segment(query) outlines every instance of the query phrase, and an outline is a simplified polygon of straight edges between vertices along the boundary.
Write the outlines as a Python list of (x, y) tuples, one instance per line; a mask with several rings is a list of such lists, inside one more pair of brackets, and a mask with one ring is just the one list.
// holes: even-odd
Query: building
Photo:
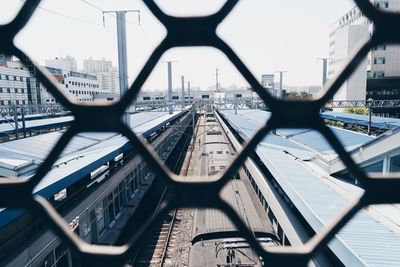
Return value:
[(98, 82), (99, 80), (100, 88), (104, 91), (105, 91), (109, 92), (113, 94), (119, 95), (119, 75), (118, 70), (114, 68), (107, 72), (105, 72), (93, 73), (93, 75), (97, 76)]
[(14, 105), (37, 104), (42, 104), (40, 87), (39, 83), (36, 78), (32, 76), (28, 70), (19, 63), (13, 62), (6, 62), (6, 66), (0, 66), (0, 106)]
[[(74, 102), (78, 103), (89, 102), (93, 102), (97, 95), (111, 95), (111, 93), (107, 91), (103, 91), (100, 87), (97, 77), (98, 76), (78, 72), (70, 71), (64, 71), (60, 69), (53, 68), (47, 67), (48, 71), (50, 71), (61, 86), (64, 94), (68, 97)], [(45, 103), (56, 103), (57, 101), (46, 88), (42, 88)]]
[[(328, 79), (332, 79), (338, 75), (352, 52), (362, 40), (368, 38), (369, 34), (369, 22), (362, 14), (358, 7), (354, 7), (331, 26), (329, 50), (329, 58), (331, 58), (329, 65)], [(364, 100), (366, 96), (367, 63), (367, 59), (364, 59), (360, 64), (353, 74), (341, 87), (334, 97), (334, 100)]]
[(85, 59), (83, 63), (84, 68), (83, 72), (97, 76), (101, 90), (109, 92), (113, 94), (119, 95), (119, 74), (116, 68), (112, 66), (112, 62), (105, 59), (104, 58), (100, 60), (96, 60), (90, 57), (89, 59)]
[(84, 72), (91, 73), (97, 73), (108, 72), (112, 70), (112, 62), (107, 60), (104, 58), (100, 60), (96, 60), (91, 57), (89, 59), (85, 59), (83, 63), (84, 71)]
[[(368, 63), (368, 78), (398, 77), (400, 77), (400, 47), (397, 45), (389, 45), (383, 44), (375, 47), (370, 51)], [(400, 0), (381, 0), (379, 1), (375, 0), (374, 3), (375, 6), (382, 9), (388, 9), (392, 11), (400, 11)], [(373, 30), (373, 25), (371, 25), (370, 30)]]
[(274, 78), (274, 74), (262, 74), (261, 77), (261, 85), (269, 91), (272, 95), (276, 95), (275, 89)]
[[(387, 77), (400, 77), (400, 47), (396, 45), (389, 45), (383, 44), (375, 47), (370, 51), (365, 61), (362, 62), (353, 74), (343, 85), (334, 97), (334, 100), (364, 100), (372, 95), (377, 95), (375, 91), (379, 90), (379, 83), (368, 80), (371, 79), (381, 79)], [(374, 26), (362, 13), (358, 7), (354, 7), (333, 24), (331, 28), (329, 49), (330, 48), (329, 56), (331, 60), (329, 67), (328, 79), (332, 79), (337, 76), (351, 53), (356, 47), (360, 41), (369, 37), (373, 30)], [(383, 9), (388, 9), (391, 11), (400, 11), (400, 0), (372, 0), (373, 4), (378, 8)], [(368, 89), (375, 92), (367, 93)], [(395, 94), (392, 94), (392, 100)]]
[(65, 58), (59, 57), (61, 58), (56, 57), (55, 59), (45, 60), (45, 66), (48, 67), (58, 69), (65, 71), (72, 71), (76, 72), (77, 70), (77, 61), (72, 57), (67, 55)]
[[(389, 77), (375, 78), (371, 78), (367, 80), (367, 99), (391, 100), (392, 99), (400, 99), (400, 76), (395, 77)], [(375, 108), (372, 110), (373, 114), (379, 116), (383, 117), (387, 117), (400, 118), (400, 107), (394, 107), (392, 108)]]

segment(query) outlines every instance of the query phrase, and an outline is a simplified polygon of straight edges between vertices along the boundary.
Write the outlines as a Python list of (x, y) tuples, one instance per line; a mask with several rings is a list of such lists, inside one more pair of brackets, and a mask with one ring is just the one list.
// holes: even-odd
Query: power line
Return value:
[[(92, 7), (101, 12), (102, 12), (103, 16), (103, 27), (105, 24), (104, 14), (106, 14), (110, 16), (115, 17), (115, 14), (107, 12), (105, 12), (105, 10), (94, 4), (86, 0), (80, 0), (84, 3)], [(153, 43), (152, 37), (151, 39), (145, 30), (143, 27), (139, 27), (143, 34), (148, 40), (149, 42)], [(138, 20), (139, 21), (138, 23), (130, 21), (131, 20), (125, 20), (126, 22), (134, 25), (141, 26), (141, 20), (140, 15), (139, 13)]]
[[(44, 7), (40, 5), (39, 4), (38, 8), (45, 11), (53, 14), (56, 15), (73, 20), (79, 22), (92, 25), (99, 26), (99, 27), (103, 27), (102, 25), (97, 23), (84, 20), (82, 20), (82, 19), (70, 16)], [(27, 1), (25, 0), (19, 0), (23, 3), (25, 3)]]

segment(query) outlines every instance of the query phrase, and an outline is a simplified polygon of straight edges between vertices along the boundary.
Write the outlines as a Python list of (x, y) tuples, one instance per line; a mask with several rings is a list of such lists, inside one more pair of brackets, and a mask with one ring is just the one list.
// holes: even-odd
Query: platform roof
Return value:
[[(368, 126), (369, 116), (365, 115), (355, 114), (340, 112), (327, 111), (320, 114), (322, 118), (331, 120), (338, 121), (355, 124), (363, 126)], [(371, 123), (372, 121), (372, 127), (380, 129), (386, 129), (386, 130), (395, 128), (400, 126), (400, 119), (372, 116)]]
[[(60, 158), (56, 161), (51, 170), (42, 180), (34, 190), (34, 192), (45, 197), (50, 197), (62, 189), (67, 187), (123, 152), (130, 146), (127, 139), (119, 134), (113, 133), (80, 133), (72, 139), (63, 152)], [(32, 175), (37, 167), (46, 157), (62, 134), (62, 132), (54, 132), (0, 144), (0, 175), (9, 176), (11, 170), (18, 174), (16, 169), (21, 168), (26, 171), (25, 165), (29, 163), (31, 167), (20, 179), (26, 179)], [(177, 111), (172, 114), (168, 114), (168, 112), (144, 112), (131, 115), (131, 123), (133, 131), (138, 134), (146, 137), (181, 114), (181, 111)], [(2, 209), (0, 213), (0, 227), (14, 219), (16, 212), (8, 209)], [(7, 214), (3, 213), (7, 210)]]
[[(330, 185), (318, 173), (311, 170), (309, 165), (305, 165), (303, 161), (288, 153), (286, 146), (280, 146), (281, 143), (275, 141), (272, 145), (268, 143), (268, 136), (263, 141), (267, 145), (261, 145), (256, 149), (257, 154), (295, 206), (313, 229), (317, 233), (327, 226), (345, 207), (349, 200)], [(328, 245), (340, 259), (348, 266), (396, 266), (400, 260), (400, 236), (362, 210), (341, 230)], [(246, 112), (240, 112), (236, 115), (231, 111), (222, 111), (221, 113), (233, 127), (237, 129), (243, 139), (247, 140), (259, 126), (254, 120), (247, 119)], [(301, 135), (310, 133), (303, 133), (290, 130), (282, 130), (280, 138), (289, 138), (288, 140), (297, 143), (301, 142), (305, 150), (311, 151), (320, 149), (326, 151), (325, 146), (321, 146), (317, 136), (303, 139)], [(346, 148), (348, 149), (369, 140), (362, 136), (350, 135), (353, 139)], [(252, 111), (251, 116), (255, 118), (264, 118), (269, 115), (261, 114), (265, 111)], [(337, 135), (343, 134), (340, 130)], [(354, 190), (355, 194), (361, 191)], [(347, 134), (342, 138), (348, 138)]]
[[(74, 118), (73, 116), (63, 116), (65, 117), (49, 118), (32, 120), (28, 120), (25, 122), (25, 126), (26, 130), (41, 130), (39, 129), (58, 127), (62, 125), (66, 125), (72, 122)], [(14, 132), (15, 131), (15, 127), (14, 123), (1, 123), (0, 126), (0, 135), (6, 135), (6, 133)], [(19, 122), (19, 126), (21, 131), (22, 125), (21, 127), (22, 122)]]

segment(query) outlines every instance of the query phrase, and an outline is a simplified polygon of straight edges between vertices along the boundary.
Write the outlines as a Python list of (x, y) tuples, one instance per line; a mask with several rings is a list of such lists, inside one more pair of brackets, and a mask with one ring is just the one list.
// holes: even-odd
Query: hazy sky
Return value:
[[(286, 70), (285, 85), (308, 85), (321, 83), (322, 67), (316, 58), (328, 56), (329, 34), (329, 26), (355, 4), (349, 0), (281, 0), (277, 1), (259, 0), (242, 0), (218, 29), (218, 33), (237, 53), (257, 78), (260, 79), (262, 73), (273, 73), (278, 70)], [(117, 47), (115, 18), (106, 14), (106, 27), (102, 26), (102, 12), (79, 0), (44, 0), (27, 27), (20, 34), (16, 40), (17, 45), (43, 65), (45, 59), (68, 55), (75, 57), (78, 61), (78, 65), (81, 69), (83, 59), (90, 57), (111, 59), (117, 66)], [(215, 83), (214, 69), (218, 67), (221, 71), (220, 82), (225, 87), (235, 84), (239, 86), (247, 86), (246, 82), (221, 52), (211, 48), (177, 48), (166, 52), (162, 59), (178, 61), (173, 67), (174, 87), (180, 87), (180, 75), (185, 75), (194, 85), (205, 89)], [(137, 14), (128, 15), (127, 33), (128, 47), (128, 69), (130, 80), (134, 79), (154, 48), (162, 39), (166, 33), (164, 28), (149, 11), (141, 1), (113, 0), (86, 0), (104, 10), (141, 9), (141, 25), (137, 26)], [(157, 2), (165, 12), (177, 15), (193, 15), (208, 14), (218, 9), (224, 1), (210, 0), (161, 0)], [(166, 64), (160, 62), (145, 85), (146, 89), (164, 89), (167, 85), (167, 75)], [(0, 23), (5, 23), (13, 17), (22, 4), (21, 0), (1, 0)], [(62, 13), (65, 17), (53, 13)]]

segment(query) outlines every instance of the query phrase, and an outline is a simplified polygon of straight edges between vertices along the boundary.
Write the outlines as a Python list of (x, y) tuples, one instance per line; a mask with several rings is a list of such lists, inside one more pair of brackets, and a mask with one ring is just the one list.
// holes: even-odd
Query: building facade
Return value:
[(41, 104), (42, 102), (40, 87), (39, 83), (36, 78), (32, 76), (28, 70), (20, 65), (18, 68), (12, 67), (6, 62), (6, 66), (0, 67), (0, 106), (18, 105), (35, 104)]
[[(378, 96), (376, 90), (379, 91), (377, 82), (370, 82), (369, 79), (379, 79), (379, 81), (386, 77), (400, 77), (400, 46), (383, 44), (375, 47), (370, 51), (367, 57), (359, 66), (353, 74), (343, 85), (334, 97), (334, 100), (364, 100), (372, 95)], [(352, 52), (359, 44), (361, 40), (368, 38), (374, 29), (374, 25), (364, 16), (358, 7), (354, 7), (333, 24), (331, 28), (329, 50), (330, 63), (329, 68), (328, 79), (332, 79), (337, 76)], [(378, 8), (393, 11), (400, 11), (400, 0), (372, 0), (373, 4)], [(366, 92), (371, 89), (375, 92)]]
[[(362, 14), (358, 7), (354, 7), (331, 26), (329, 49), (329, 56), (330, 60), (329, 65), (328, 79), (332, 79), (338, 75), (347, 62), (348, 58), (360, 42), (369, 36), (370, 23)], [(366, 95), (367, 64), (368, 62), (366, 57), (360, 64), (349, 79), (345, 81), (339, 90), (334, 96), (334, 100), (364, 100)]]
[(84, 60), (83, 64), (84, 68), (83, 72), (97, 76), (99, 82), (100, 88), (104, 91), (110, 92), (110, 93), (119, 95), (119, 77), (118, 70), (112, 66), (112, 62), (105, 59), (98, 60), (91, 58)]
[[(370, 51), (368, 61), (368, 78), (373, 78), (396, 77), (400, 77), (400, 46), (396, 45), (391, 45), (383, 44), (375, 47)], [(377, 8), (390, 10), (391, 11), (400, 11), (400, 0), (375, 0), (374, 4)], [(370, 30), (373, 31), (373, 24), (371, 24)]]
[(64, 71), (72, 71), (77, 72), (77, 61), (72, 57), (67, 55), (65, 58), (60, 57), (60, 58), (57, 57), (53, 59), (47, 60), (45, 60), (45, 66), (48, 67), (58, 69), (60, 69)]
[[(64, 71), (60, 69), (46, 67), (53, 75), (63, 89), (63, 93), (74, 102), (78, 103), (89, 102), (93, 102), (96, 95), (111, 95), (111, 93), (107, 91), (101, 90), (97, 76), (78, 72), (70, 71)], [(44, 103), (56, 103), (57, 101), (46, 88), (42, 88), (44, 99)]]

